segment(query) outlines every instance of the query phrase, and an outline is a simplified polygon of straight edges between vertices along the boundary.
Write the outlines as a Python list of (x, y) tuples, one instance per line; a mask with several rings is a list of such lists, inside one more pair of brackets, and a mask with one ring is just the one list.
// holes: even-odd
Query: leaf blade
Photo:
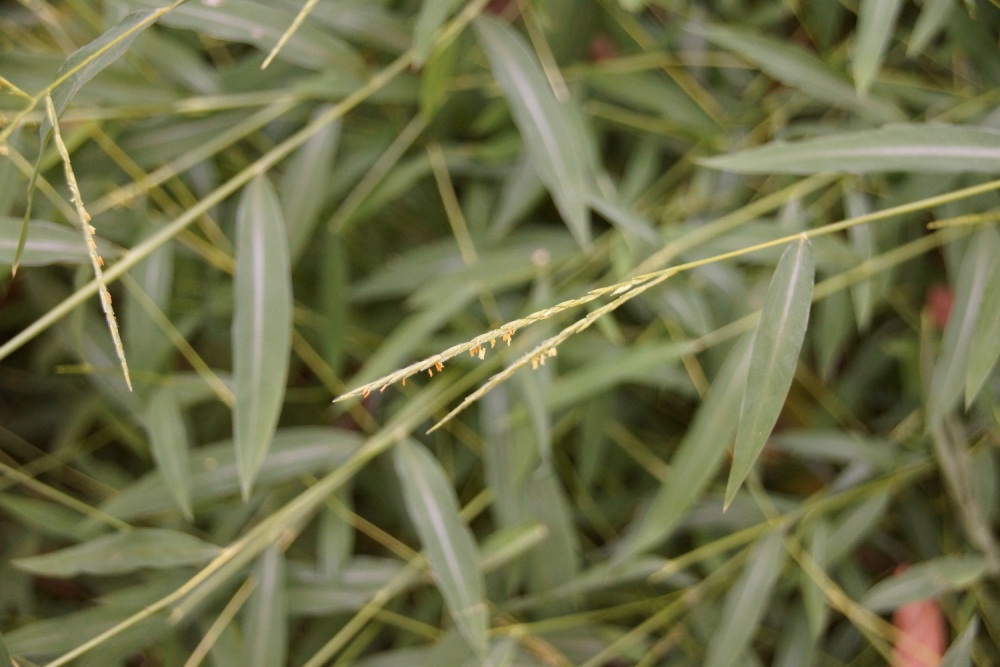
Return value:
[(734, 459), (727, 484), (724, 506), (728, 506), (762, 450), (766, 441), (778, 418), (790, 386), (807, 327), (815, 269), (811, 245), (804, 237), (796, 244), (786, 249), (779, 261), (769, 287), (754, 341), (734, 448)]
[(481, 15), (473, 23), (478, 39), (488, 58), (495, 78), (500, 86), (510, 107), (516, 125), (524, 141), (525, 148), (538, 174), (549, 190), (556, 206), (580, 246), (587, 247), (590, 241), (590, 217), (586, 202), (589, 184), (593, 181), (589, 157), (575, 135), (580, 135), (579, 123), (569, 122), (578, 118), (575, 107), (559, 102), (549, 86), (540, 66), (521, 37), (502, 22)]
[(770, 594), (781, 570), (784, 558), (783, 536), (780, 531), (773, 531), (758, 541), (749, 554), (746, 566), (726, 598), (721, 619), (710, 641), (704, 664), (709, 667), (733, 667), (744, 653), (770, 600)]
[(193, 517), (188, 435), (179, 403), (170, 388), (162, 388), (155, 393), (143, 415), (143, 422), (150, 439), (150, 447), (159, 472), (163, 477), (167, 487), (185, 517), (189, 520)]
[(479, 656), (486, 654), (488, 620), (483, 598), (483, 579), (478, 567), (479, 558), (472, 534), (459, 515), (458, 503), (449, 480), (434, 457), (421, 444), (405, 440), (395, 447), (394, 461), (408, 511), (420, 537), (429, 566), (446, 605), (462, 635)]
[(84, 543), (41, 555), (12, 560), (18, 568), (37, 574), (59, 577), (69, 577), (81, 574), (93, 574), (97, 575), (120, 574), (146, 568), (165, 569), (208, 562), (220, 552), (220, 548), (185, 533), (164, 529), (148, 528), (102, 536)]
[(968, 587), (986, 575), (990, 565), (986, 558), (977, 556), (943, 556), (910, 567), (901, 573), (878, 582), (861, 598), (860, 604), (870, 610), (881, 613), (909, 603), (932, 598), (949, 591)]
[(965, 388), (969, 367), (971, 341), (982, 312), (982, 304), (989, 289), (997, 254), (1000, 250), (1000, 240), (993, 229), (984, 228), (974, 236), (967, 248), (959, 266), (957, 278), (954, 282), (954, 299), (942, 340), (940, 353), (932, 372), (927, 401), (927, 429), (931, 428), (940, 422), (946, 413), (958, 403)]
[(922, 173), (1000, 173), (1000, 132), (989, 128), (940, 124), (891, 124), (878, 129), (834, 134), (792, 142), (777, 141), (735, 153), (699, 160), (702, 165), (721, 170), (749, 174), (757, 173), (808, 174), (833, 171), (862, 174), (892, 171)]
[(276, 429), (284, 397), (290, 351), (292, 324), (292, 288), (285, 227), (277, 196), (264, 175), (255, 178), (245, 190), (237, 212), (236, 269), (234, 280), (234, 308), (232, 336), (235, 403), (233, 407), (234, 446), (236, 450), (243, 496), (247, 497)]
[(858, 20), (857, 39), (852, 68), (856, 88), (861, 95), (866, 94), (880, 69), (893, 34), (902, 4), (899, 0), (861, 0)]
[(285, 557), (278, 545), (272, 545), (261, 553), (253, 569), (253, 575), (256, 585), (249, 598), (243, 624), (244, 635), (247, 639), (246, 664), (252, 667), (265, 667), (286, 664), (288, 644), (287, 596), (285, 580)]
[[(986, 289), (982, 298), (977, 319), (973, 329), (969, 347), (969, 358), (966, 376), (965, 390), (966, 408), (970, 406), (985, 383), (1000, 356), (1000, 289)], [(995, 229), (985, 229), (978, 239), (989, 247), (984, 251), (994, 257), (1000, 257), (1000, 236)], [(986, 285), (1000, 285), (1000, 264), (994, 263), (985, 281)]]

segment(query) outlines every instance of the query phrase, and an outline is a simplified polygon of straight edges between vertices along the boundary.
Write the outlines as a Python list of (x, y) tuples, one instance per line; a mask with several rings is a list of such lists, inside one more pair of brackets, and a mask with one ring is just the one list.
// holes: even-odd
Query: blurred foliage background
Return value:
[(1000, 664), (998, 506), (1000, 303), (1000, 181), (1000, 7), (976, 0), (735, 0), (253, 1), (248, 0), (0, 2), (0, 664), (149, 665), (877, 665)]

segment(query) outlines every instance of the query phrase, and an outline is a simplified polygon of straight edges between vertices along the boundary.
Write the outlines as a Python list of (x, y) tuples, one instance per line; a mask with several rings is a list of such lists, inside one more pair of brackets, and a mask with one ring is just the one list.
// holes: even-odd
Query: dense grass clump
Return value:
[(7, 3), (0, 15), (0, 565), (0, 665), (486, 665), (539, 665), (1000, 665), (998, 505), (1000, 452), (1000, 95), (1000, 7), (988, 1), (495, 1), (78, 1)]

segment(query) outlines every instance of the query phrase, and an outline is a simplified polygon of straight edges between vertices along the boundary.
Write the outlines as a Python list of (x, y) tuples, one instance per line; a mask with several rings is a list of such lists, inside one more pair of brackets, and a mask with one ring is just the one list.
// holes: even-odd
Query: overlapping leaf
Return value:
[(275, 432), (284, 398), (290, 351), (292, 320), (292, 291), (286, 232), (278, 200), (266, 177), (260, 175), (248, 185), (242, 197), (237, 215), (236, 266), (234, 281), (234, 316), (232, 328), (235, 405), (233, 409), (234, 442), (244, 497), (248, 495)]

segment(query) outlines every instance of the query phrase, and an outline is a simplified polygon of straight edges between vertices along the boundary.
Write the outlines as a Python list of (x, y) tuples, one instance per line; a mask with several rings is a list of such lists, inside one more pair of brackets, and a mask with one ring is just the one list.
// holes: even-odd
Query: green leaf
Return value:
[(734, 449), (734, 458), (727, 485), (724, 504), (727, 508), (761, 452), (770, 433), (776, 423), (791, 384), (808, 322), (815, 271), (810, 242), (804, 238), (784, 251), (770, 283), (753, 344), (747, 382), (742, 404)]
[(669, 472), (640, 520), (631, 526), (625, 539), (616, 551), (616, 559), (623, 560), (654, 547), (667, 537), (680, 522), (698, 498), (716, 471), (736, 430), (739, 405), (745, 386), (750, 359), (750, 338), (744, 337), (731, 351), (711, 386), (706, 397), (672, 458)]
[[(969, 344), (968, 361), (965, 384), (965, 392), (966, 408), (970, 406), (982, 388), (1000, 357), (1000, 289), (986, 289), (983, 294)], [(979, 251), (995, 258), (1000, 258), (1000, 235), (995, 228), (986, 228), (979, 233), (973, 243), (982, 243), (987, 248)], [(984, 283), (989, 286), (1000, 286), (1000, 262), (994, 260)]]
[(191, 496), (191, 479), (189, 457), (189, 442), (187, 430), (178, 400), (170, 388), (160, 388), (153, 396), (143, 415), (143, 423), (150, 439), (150, 447), (158, 469), (177, 504), (185, 517), (190, 520), (193, 516)]
[[(294, 266), (306, 247), (320, 219), (320, 212), (328, 197), (328, 181), (341, 136), (341, 123), (339, 119), (326, 125), (290, 157), (280, 183), (279, 192), (281, 206), (286, 222), (290, 263)], [(329, 106), (321, 106), (311, 116), (316, 118), (328, 112)]]
[(433, 53), (424, 65), (420, 82), (420, 93), (419, 102), (420, 114), (425, 118), (432, 118), (449, 97), (456, 66), (458, 51), (458, 46), (454, 42), (446, 47), (438, 50)]
[(878, 73), (895, 30), (897, 21), (902, 4), (900, 0), (861, 0), (859, 11), (856, 43), (853, 56), (853, 71), (856, 88), (861, 95), (866, 94)]
[[(957, 278), (953, 280), (954, 290), (953, 302), (943, 336), (940, 353), (932, 372), (927, 401), (927, 429), (931, 428), (941, 421), (944, 415), (958, 403), (967, 383), (971, 344), (987, 291), (997, 291), (990, 278), (995, 274), (997, 259), (1000, 254), (1000, 241), (995, 230), (983, 228), (970, 241), (959, 266)], [(984, 356), (991, 354), (997, 343), (994, 339), (985, 343), (988, 349)]]
[(910, 567), (901, 573), (880, 581), (871, 588), (860, 601), (861, 605), (875, 612), (880, 613), (892, 610), (909, 603), (933, 598), (947, 592), (967, 588), (987, 575), (989, 568), (989, 562), (986, 558), (977, 556), (946, 556), (927, 561)]
[(423, 0), (420, 9), (413, 31), (414, 64), (420, 66), (424, 64), (433, 46), (436, 33), (456, 4), (456, 0)]
[(471, 532), (460, 517), (458, 503), (449, 480), (435, 458), (420, 443), (404, 440), (395, 449), (394, 460), (409, 515), (415, 526), (436, 584), (461, 634), (480, 657), (486, 654), (488, 619), (483, 597), (483, 583), (476, 544)]
[(955, 0), (924, 0), (919, 16), (916, 21), (907, 46), (906, 55), (911, 58), (923, 52), (938, 33), (945, 28), (952, 12), (956, 5)]
[[(43, 266), (53, 264), (87, 264), (90, 260), (86, 247), (82, 243), (79, 229), (44, 220), (31, 219), (28, 224), (28, 230), (25, 244), (20, 259), (20, 264), (26, 266)], [(13, 265), (20, 233), (23, 221), (19, 218), (0, 216), (0, 264)], [(102, 239), (97, 239), (98, 253), (107, 259), (119, 255), (119, 251)]]
[(165, 529), (145, 528), (100, 537), (88, 542), (39, 556), (16, 559), (12, 561), (18, 568), (37, 574), (56, 577), (70, 577), (82, 574), (106, 575), (127, 573), (146, 568), (162, 569), (201, 564), (209, 561), (219, 553), (219, 547), (202, 541), (188, 534)]
[(232, 332), (235, 404), (233, 410), (234, 439), (243, 495), (247, 497), (275, 432), (284, 397), (289, 361), (292, 326), (292, 289), (285, 228), (277, 197), (265, 176), (258, 176), (246, 187), (237, 212), (236, 263), (234, 282), (234, 318)]
[(83, 541), (94, 535), (95, 531), (89, 529), (87, 524), (81, 522), (80, 514), (52, 501), (16, 495), (4, 492), (0, 497), (0, 506), (23, 526), (29, 525), (38, 529), (44, 534), (74, 541)]
[(779, 531), (774, 531), (758, 541), (750, 551), (745, 568), (726, 596), (720, 620), (708, 644), (708, 649), (704, 664), (708, 667), (732, 667), (738, 664), (741, 657), (746, 656), (750, 642), (770, 602), (770, 596), (782, 567), (784, 559), (783, 534)]
[[(154, 10), (139, 10), (129, 14), (119, 23), (94, 40), (73, 52), (66, 60), (58, 72), (59, 75), (71, 74), (53, 90), (51, 95), (57, 118), (64, 112), (72, 98), (88, 81), (117, 60), (126, 52), (139, 34), (154, 23), (163, 12)], [(47, 135), (51, 126), (46, 119), (40, 126), (42, 136)]]
[[(819, 639), (826, 627), (829, 616), (829, 608), (821, 585), (809, 576), (805, 570), (801, 570), (800, 583), (802, 602), (806, 617), (810, 637), (814, 640)], [(818, 521), (810, 533), (808, 553), (818, 568), (825, 571), (829, 562), (829, 525), (823, 521)]]
[(953, 642), (941, 660), (940, 667), (972, 667), (972, 652), (979, 623), (979, 618), (974, 618)]
[(857, 92), (839, 73), (832, 70), (827, 63), (801, 48), (776, 39), (763, 37), (746, 31), (718, 26), (709, 26), (705, 31), (705, 36), (716, 45), (734, 52), (758, 66), (763, 72), (786, 85), (799, 90), (818, 101), (854, 111), (876, 122), (902, 121), (905, 117), (894, 105), (873, 96), (860, 97)]
[[(161, 23), (168, 26), (197, 31), (198, 34), (235, 42), (251, 44), (267, 54), (278, 42), (287, 28), (294, 20), (302, 3), (280, 6), (275, 3), (241, 0), (237, 2), (195, 3), (185, 2), (165, 16)], [(357, 74), (364, 71), (363, 61), (353, 48), (331, 30), (325, 30), (310, 21), (299, 26), (277, 54), (278, 59), (316, 70)], [(159, 0), (124, 0), (127, 4), (135, 6), (151, 6), (159, 4)]]
[(0, 634), (0, 667), (14, 667), (8, 650), (5, 642), (3, 638), (2, 634)]
[[(358, 433), (345, 430), (315, 427), (297, 427), (277, 430), (257, 481), (258, 486), (278, 484), (305, 474), (327, 471), (339, 465), (360, 447), (362, 439)], [(228, 440), (192, 450), (189, 472), (192, 482), (192, 500), (194, 504), (207, 504), (238, 492), (240, 487), (240, 479), (233, 442)], [(101, 507), (102, 511), (117, 518), (129, 520), (169, 511), (176, 507), (176, 503), (162, 476), (156, 471), (145, 476), (122, 490)]]
[(892, 124), (878, 129), (834, 134), (793, 142), (778, 141), (735, 153), (700, 160), (701, 164), (713, 168), (737, 173), (796, 174), (810, 174), (833, 171), (855, 173), (902, 172), (925, 173), (1000, 173), (1000, 132), (991, 128), (937, 124)]
[(246, 650), (246, 664), (251, 667), (271, 667), (285, 664), (288, 646), (288, 626), (285, 577), (285, 558), (280, 546), (274, 545), (264, 550), (258, 558), (251, 575), (255, 584), (253, 591), (248, 601), (242, 628)]
[(590, 242), (590, 218), (586, 200), (594, 180), (590, 158), (579, 139), (579, 122), (570, 122), (580, 115), (571, 104), (558, 101), (529, 47), (519, 35), (506, 24), (487, 17), (479, 17), (473, 22), (478, 38), (489, 60), (494, 75), (504, 94), (535, 170), (546, 185), (563, 219), (579, 244), (585, 248)]

